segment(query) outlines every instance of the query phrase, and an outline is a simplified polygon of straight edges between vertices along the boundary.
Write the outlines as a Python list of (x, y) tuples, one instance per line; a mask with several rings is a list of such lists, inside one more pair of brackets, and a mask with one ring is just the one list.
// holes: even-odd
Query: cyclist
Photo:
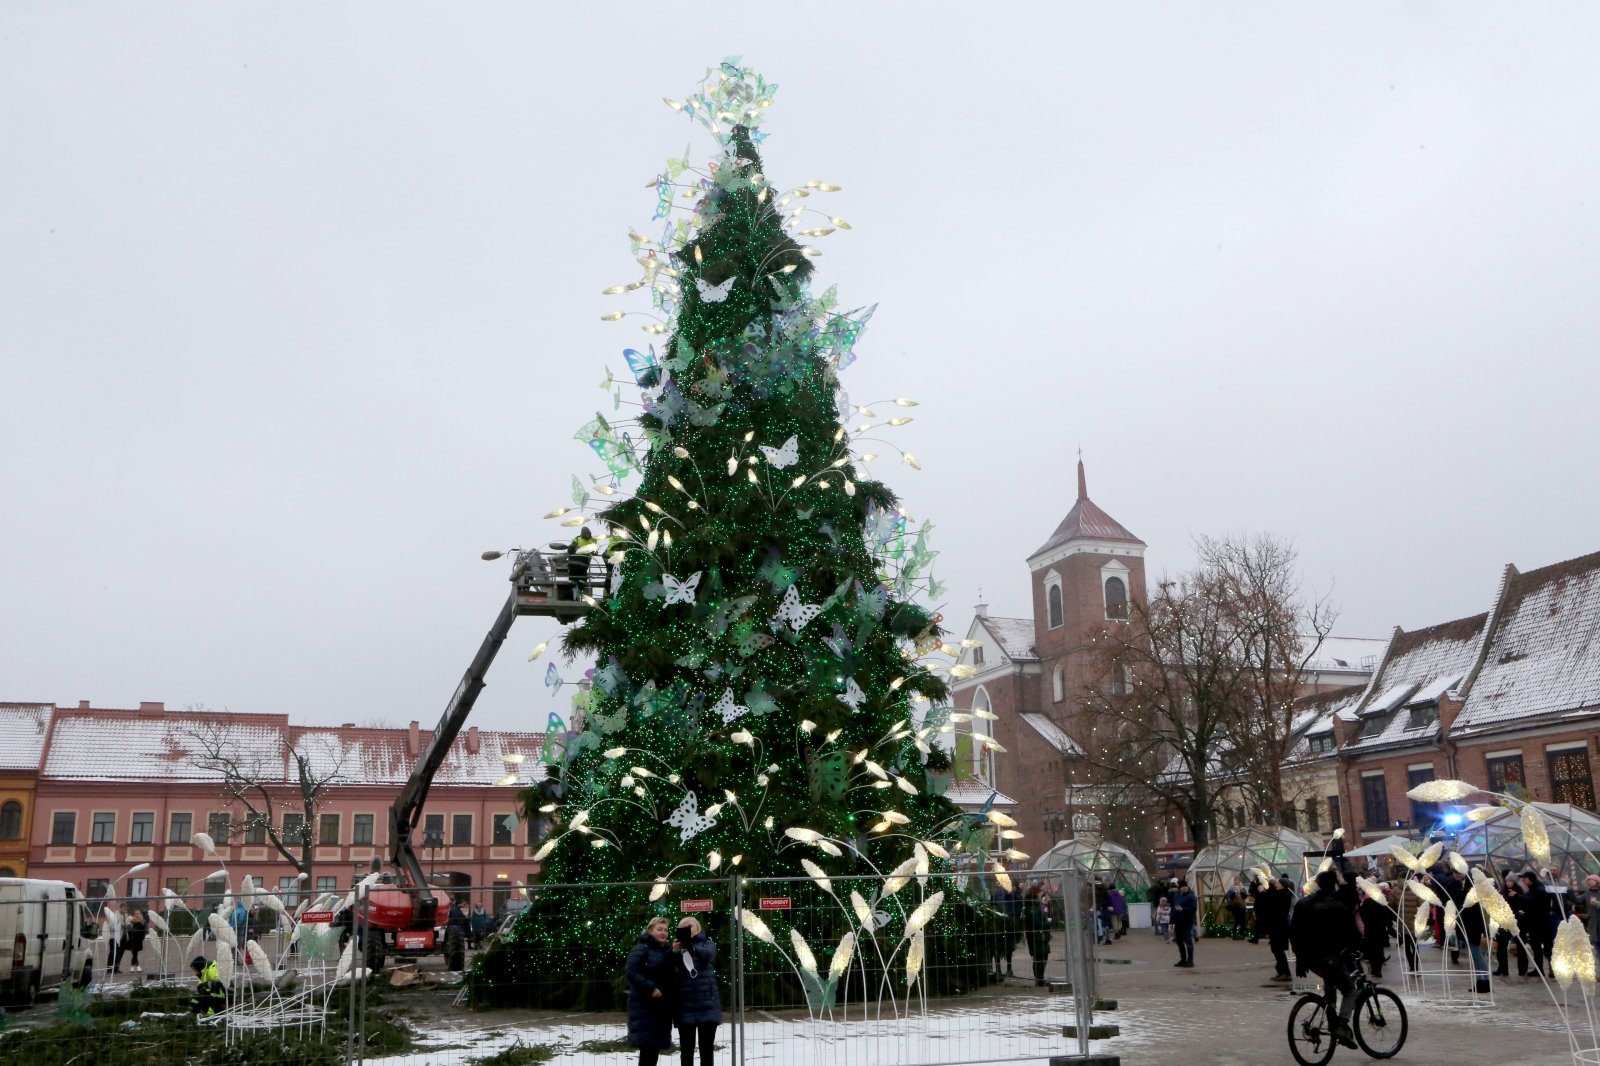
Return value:
[(1290, 938), (1296, 957), (1296, 973), (1301, 977), (1312, 971), (1322, 978), (1331, 1003), (1337, 997), (1336, 1017), (1331, 1020), (1331, 1029), (1336, 1041), (1347, 1047), (1355, 1047), (1350, 1019), (1355, 1006), (1354, 985), (1344, 957), (1347, 952), (1360, 952), (1361, 942), (1354, 916), (1355, 888), (1334, 868), (1317, 873), (1315, 890), (1294, 906), (1290, 927)]

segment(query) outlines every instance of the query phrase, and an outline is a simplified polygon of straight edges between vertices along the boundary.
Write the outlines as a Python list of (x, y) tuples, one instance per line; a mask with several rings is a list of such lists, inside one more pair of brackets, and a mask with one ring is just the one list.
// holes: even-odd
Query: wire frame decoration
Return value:
[(1569, 804), (1534, 802), (1526, 805), (1538, 810), (1543, 819), (1549, 839), (1550, 859), (1549, 864), (1537, 863), (1524, 837), (1520, 814), (1508, 808), (1491, 815), (1479, 822), (1464, 826), (1456, 836), (1456, 849), (1472, 861), (1482, 861), (1493, 868), (1510, 867), (1519, 871), (1530, 863), (1549, 866), (1551, 870), (1564, 873), (1571, 879), (1590, 873), (1600, 874), (1600, 815)]
[(1037, 859), (1033, 867), (1034, 871), (1049, 872), (1075, 870), (1113, 882), (1121, 889), (1137, 891), (1146, 888), (1150, 882), (1150, 876), (1138, 858), (1127, 848), (1111, 841), (1074, 838), (1056, 844)]
[(1263, 866), (1275, 872), (1290, 871), (1299, 874), (1305, 852), (1319, 846), (1297, 831), (1281, 826), (1253, 826), (1239, 829), (1198, 853), (1188, 871), (1189, 884), (1199, 896), (1223, 896), (1236, 876), (1249, 885), (1252, 869)]

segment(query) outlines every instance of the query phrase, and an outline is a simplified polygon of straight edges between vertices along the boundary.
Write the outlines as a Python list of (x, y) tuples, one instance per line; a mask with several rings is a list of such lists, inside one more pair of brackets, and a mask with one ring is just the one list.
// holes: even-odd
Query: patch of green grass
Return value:
[(527, 1066), (548, 1061), (555, 1056), (555, 1051), (548, 1047), (523, 1044), (519, 1039), (496, 1054), (471, 1060), (481, 1066)]

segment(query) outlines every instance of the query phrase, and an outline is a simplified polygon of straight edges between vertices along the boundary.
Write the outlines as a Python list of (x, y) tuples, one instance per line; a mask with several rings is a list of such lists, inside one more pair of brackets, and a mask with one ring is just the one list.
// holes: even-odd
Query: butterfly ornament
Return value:
[(792, 435), (780, 448), (774, 448), (764, 445), (759, 446), (760, 450), (766, 459), (772, 466), (783, 469), (793, 465), (798, 459), (798, 445), (797, 436)]
[(726, 690), (723, 695), (711, 708), (712, 712), (719, 714), (725, 724), (730, 724), (739, 717), (749, 712), (749, 706), (735, 704), (734, 695), (731, 688)]
[(700, 297), (706, 303), (719, 303), (724, 301), (728, 296), (735, 281), (735, 277), (729, 277), (718, 285), (710, 285), (704, 279), (696, 277), (694, 281)]
[(847, 679), (845, 692), (835, 696), (839, 701), (849, 706), (853, 714), (859, 712), (862, 704), (866, 700), (866, 695), (854, 678)]
[(694, 604), (696, 597), (696, 590), (703, 571), (698, 571), (686, 579), (681, 581), (669, 574), (663, 573), (662, 582), (667, 591), (664, 606), (669, 606), (675, 603)]
[(686, 842), (700, 833), (712, 828), (716, 825), (715, 818), (699, 814), (697, 797), (694, 791), (687, 791), (681, 803), (666, 820), (664, 824), (680, 829), (680, 843)]
[(805, 604), (800, 599), (797, 585), (790, 585), (787, 590), (773, 619), (774, 624), (785, 621), (793, 631), (800, 631), (823, 611), (823, 604)]

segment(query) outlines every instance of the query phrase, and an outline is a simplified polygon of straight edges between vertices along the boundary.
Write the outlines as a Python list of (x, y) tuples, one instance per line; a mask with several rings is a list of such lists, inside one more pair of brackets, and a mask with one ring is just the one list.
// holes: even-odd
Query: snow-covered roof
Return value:
[[(220, 781), (221, 772), (201, 765), (201, 737), (217, 729), (231, 756), (268, 781), (290, 782), (295, 779), (291, 749), (306, 755), (316, 776), (356, 784), (399, 785), (405, 782), (418, 758), (408, 750), (408, 728), (302, 727), (290, 725), (286, 715), (192, 712), (62, 709), (57, 712), (42, 777), (61, 779), (110, 780)], [(508, 774), (507, 754), (536, 759), (543, 744), (544, 734), (477, 730), (477, 752), (469, 752), (469, 734), (465, 731), (456, 739), (433, 783), (491, 785)], [(431, 739), (431, 731), (419, 731), (419, 753)]]
[(1304, 668), (1309, 672), (1351, 672), (1370, 671), (1375, 669), (1384, 651), (1387, 641), (1381, 638), (1361, 638), (1330, 636), (1324, 637), (1313, 655), (1311, 649), (1317, 638), (1310, 636), (1301, 636), (1301, 655), (1312, 655)]
[(1084, 755), (1083, 749), (1074, 741), (1053, 721), (1043, 713), (1020, 713), (1020, 718), (1035, 730), (1057, 751), (1063, 754), (1074, 755)]
[(37, 771), (54, 707), (50, 704), (2, 703), (0, 707), (0, 770), (19, 771)]
[(1459, 678), (1470, 670), (1488, 614), (1481, 614), (1410, 632), (1398, 630), (1390, 641), (1388, 651), (1370, 686), (1371, 696), (1355, 709), (1364, 720), (1363, 729), (1340, 749), (1345, 752), (1410, 744), (1432, 739), (1438, 732), (1437, 716), (1423, 710), (1405, 711), (1406, 700), (1440, 678)]
[(1600, 710), (1600, 552), (1512, 576), (1477, 676), (1471, 680), (1454, 731), (1470, 730), (1505, 721), (1580, 711), (1593, 714)]
[(965, 810), (975, 811), (981, 808), (993, 798), (992, 808), (1013, 807), (1018, 805), (1016, 800), (994, 789), (982, 781), (972, 778), (961, 778), (951, 782), (943, 794), (944, 798)]
[(1289, 761), (1327, 757), (1327, 752), (1315, 752), (1311, 750), (1310, 737), (1325, 737), (1333, 731), (1335, 718), (1358, 703), (1365, 691), (1365, 685), (1351, 685), (1332, 689), (1302, 697), (1295, 702), (1298, 710), (1293, 729), (1299, 735), (1288, 756)]
[(990, 632), (1007, 658), (1014, 662), (1036, 661), (1040, 658), (1033, 646), (1035, 629), (1033, 619), (982, 616), (978, 619)]

